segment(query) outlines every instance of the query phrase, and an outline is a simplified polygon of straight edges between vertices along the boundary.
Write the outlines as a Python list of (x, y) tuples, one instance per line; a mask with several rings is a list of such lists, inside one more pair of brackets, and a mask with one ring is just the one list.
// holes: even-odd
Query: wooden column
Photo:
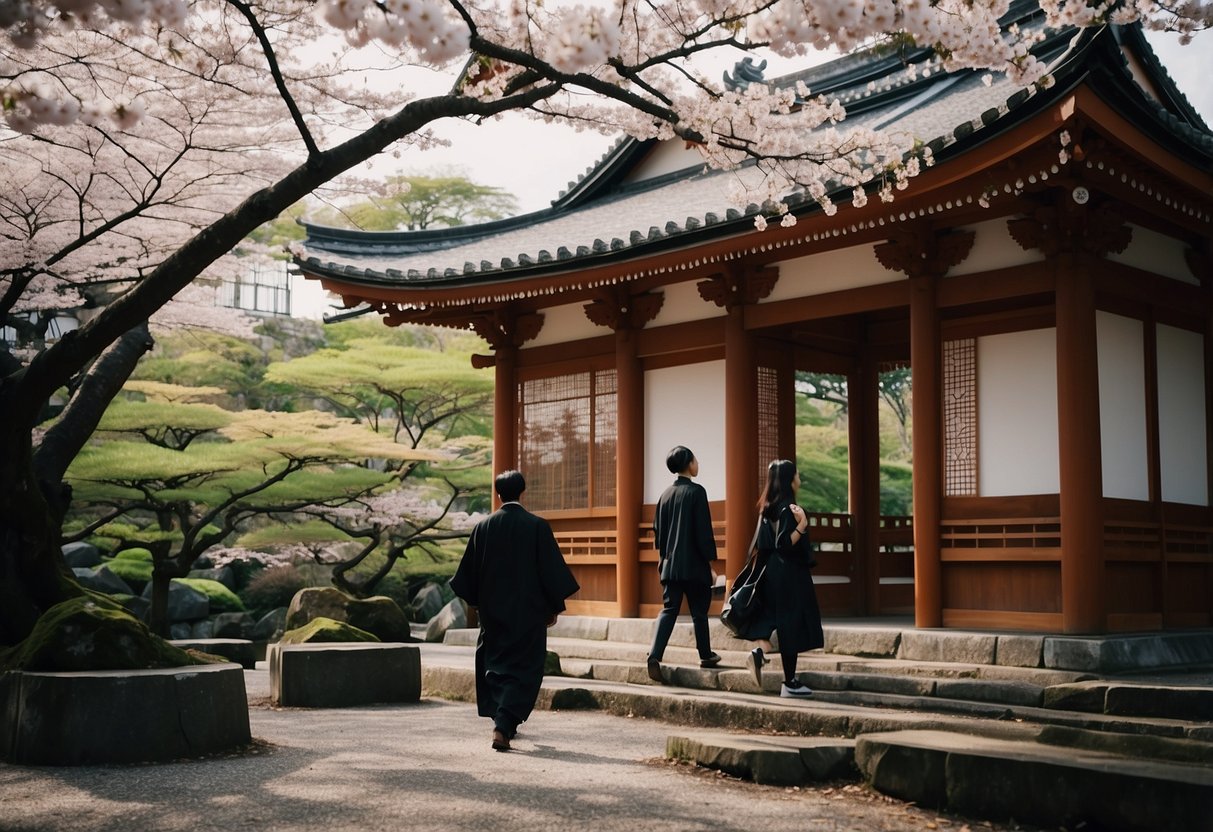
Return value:
[(880, 551), (879, 546), (880, 514), (879, 423), (879, 373), (877, 365), (865, 351), (848, 377), (849, 510), (852, 518), (853, 540), (853, 580), (855, 587), (856, 613), (862, 615), (879, 614)]
[(943, 493), (942, 446), (943, 435), (940, 354), (940, 331), (936, 301), (935, 276), (924, 275), (911, 278), (911, 301), (910, 305), (912, 382), (913, 522), (915, 573), (915, 625), (921, 628), (942, 627), (942, 573), (940, 555), (941, 502)]
[(756, 396), (757, 386), (753, 340), (744, 327), (744, 306), (738, 305), (729, 309), (725, 335), (725, 418), (726, 522), (727, 527), (725, 568), (727, 577), (730, 581), (741, 571), (748, 556), (751, 529), (756, 519), (755, 504), (761, 486), (758, 481)]
[(616, 551), (617, 555), (616, 588), (619, 617), (636, 617), (639, 612), (639, 531), (643, 501), (644, 475), (644, 374), (636, 349), (636, 333), (630, 329), (616, 329), (617, 415), (616, 478), (617, 513)]
[(631, 296), (625, 287), (604, 288), (595, 300), (583, 308), (590, 322), (614, 329), (617, 396), (616, 443), (616, 598), (620, 618), (638, 616), (640, 594), (639, 535), (644, 495), (644, 371), (637, 352), (638, 331), (656, 316), (663, 303), (664, 295), (658, 291)]
[[(503, 345), (495, 351), (493, 442), (492, 468), (494, 476), (503, 472), (517, 467), (517, 420), (516, 403), (517, 399), (516, 374), (518, 348), (512, 345)], [(500, 506), (500, 501), (495, 491), (492, 496), (494, 509)]]
[(1065, 633), (1093, 633), (1106, 631), (1106, 588), (1103, 551), (1103, 515), (1098, 364), (1094, 289), (1089, 258), (1065, 252), (1057, 256), (1056, 321), (1061, 547), (1062, 622)]
[[(473, 330), (485, 340), (495, 353), (493, 363), (495, 371), (494, 384), (493, 456), (492, 465), (494, 475), (518, 467), (518, 454), (517, 439), (519, 415), (517, 411), (517, 373), (518, 350), (521, 345), (537, 336), (543, 326), (543, 314), (502, 307), (472, 315), (470, 322)], [(492, 495), (493, 508), (499, 507), (499, 501), (495, 491)]]
[(913, 523), (915, 570), (915, 619), (917, 628), (942, 627), (942, 567), (940, 559), (940, 533), (943, 493), (943, 434), (940, 324), (936, 295), (936, 283), (949, 269), (965, 260), (971, 251), (975, 238), (975, 232), (960, 230), (937, 232), (926, 226), (898, 229), (889, 241), (875, 246), (875, 256), (888, 269), (904, 272), (910, 279), (910, 335), (912, 378)]
[(729, 584), (744, 566), (756, 518), (756, 502), (761, 490), (759, 461), (757, 457), (757, 382), (754, 338), (745, 327), (745, 307), (756, 303), (772, 291), (778, 278), (777, 269), (755, 269), (739, 266), (724, 273), (698, 283), (697, 288), (702, 298), (726, 309), (725, 344), (725, 421), (726, 531), (725, 574)]

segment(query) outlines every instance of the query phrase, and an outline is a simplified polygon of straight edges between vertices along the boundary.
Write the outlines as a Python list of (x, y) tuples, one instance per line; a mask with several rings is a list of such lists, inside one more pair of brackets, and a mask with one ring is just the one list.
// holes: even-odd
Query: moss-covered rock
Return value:
[(144, 625), (118, 604), (94, 595), (70, 599), (52, 607), (40, 617), (29, 637), (0, 657), (0, 670), (21, 670), (35, 672), (60, 672), (180, 667), (205, 663), (152, 634)]
[(214, 580), (199, 578), (177, 578), (173, 582), (181, 583), (206, 595), (210, 603), (210, 613), (233, 612), (243, 612), (245, 608), (244, 604), (234, 592), (223, 584)]
[(115, 558), (104, 561), (97, 569), (105, 568), (128, 584), (134, 591), (139, 592), (152, 580), (153, 566), (152, 562), (134, 559)]
[(145, 548), (136, 547), (122, 550), (114, 555), (115, 559), (145, 562), (149, 564), (153, 562), (153, 556), (151, 551)]
[(323, 617), (317, 617), (298, 628), (289, 630), (282, 636), (281, 643), (288, 644), (350, 642), (376, 642), (381, 641), (375, 635), (346, 623)]
[(356, 599), (334, 588), (305, 588), (296, 594), (288, 608), (287, 630), (301, 627), (308, 622), (321, 617), (345, 622), (375, 635), (379, 640), (387, 642), (409, 642), (418, 640), (412, 636), (408, 618), (395, 602), (384, 596), (376, 596), (365, 599)]

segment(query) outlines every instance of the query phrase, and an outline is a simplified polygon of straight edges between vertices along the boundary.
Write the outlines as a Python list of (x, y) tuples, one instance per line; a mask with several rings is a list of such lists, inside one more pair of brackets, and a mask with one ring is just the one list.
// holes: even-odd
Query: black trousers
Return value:
[(649, 655), (649, 659), (660, 661), (671, 636), (685, 596), (692, 620), (697, 648), (701, 659), (706, 659), (712, 655), (710, 643), (707, 615), (711, 600), (711, 586), (697, 582), (683, 581), (669, 581), (663, 584), (663, 608), (657, 619), (657, 626), (652, 646)]

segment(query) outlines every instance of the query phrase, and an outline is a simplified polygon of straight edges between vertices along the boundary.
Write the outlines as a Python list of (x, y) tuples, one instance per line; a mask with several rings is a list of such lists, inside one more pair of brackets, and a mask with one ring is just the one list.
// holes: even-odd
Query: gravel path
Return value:
[[(28, 768), (0, 764), (0, 830), (119, 830), (129, 832), (148, 830), (492, 830), (724, 830), (831, 832), (835, 830), (972, 830), (1017, 828), (952, 818), (902, 804), (854, 785), (795, 790), (758, 786), (662, 759), (668, 727), (660, 723), (584, 712), (536, 712), (522, 729), (513, 753), (496, 753), (489, 748), (490, 722), (477, 717), (471, 704), (429, 700), (417, 705), (325, 710), (251, 708), (251, 724), (258, 743), (249, 753), (156, 765), (65, 768)], [(250, 699), (262, 680), (250, 674)]]

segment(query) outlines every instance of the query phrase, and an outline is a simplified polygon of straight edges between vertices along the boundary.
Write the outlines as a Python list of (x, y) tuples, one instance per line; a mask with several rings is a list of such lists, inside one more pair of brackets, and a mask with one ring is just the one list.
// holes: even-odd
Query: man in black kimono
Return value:
[(546, 653), (546, 628), (554, 624), (566, 601), (580, 587), (566, 564), (547, 521), (527, 511), (518, 501), (526, 486), (519, 471), (506, 471), (496, 477), (495, 489), (503, 503), (498, 510), (475, 526), (451, 585), (453, 592), (479, 611), (480, 631), (475, 657), (478, 713), (494, 720), (492, 748), (507, 752), (519, 725), (529, 717), (541, 686)]
[(659, 574), (663, 589), (663, 608), (658, 617), (654, 639), (647, 661), (648, 674), (654, 682), (663, 683), (660, 664), (685, 596), (692, 620), (701, 667), (710, 668), (718, 665), (722, 658), (711, 650), (707, 615), (711, 600), (713, 577), (711, 563), (718, 558), (706, 490), (691, 479), (698, 475), (699, 465), (691, 450), (678, 445), (667, 454), (667, 468), (677, 476), (674, 483), (663, 492), (656, 506), (654, 523), (655, 541), (660, 555)]

